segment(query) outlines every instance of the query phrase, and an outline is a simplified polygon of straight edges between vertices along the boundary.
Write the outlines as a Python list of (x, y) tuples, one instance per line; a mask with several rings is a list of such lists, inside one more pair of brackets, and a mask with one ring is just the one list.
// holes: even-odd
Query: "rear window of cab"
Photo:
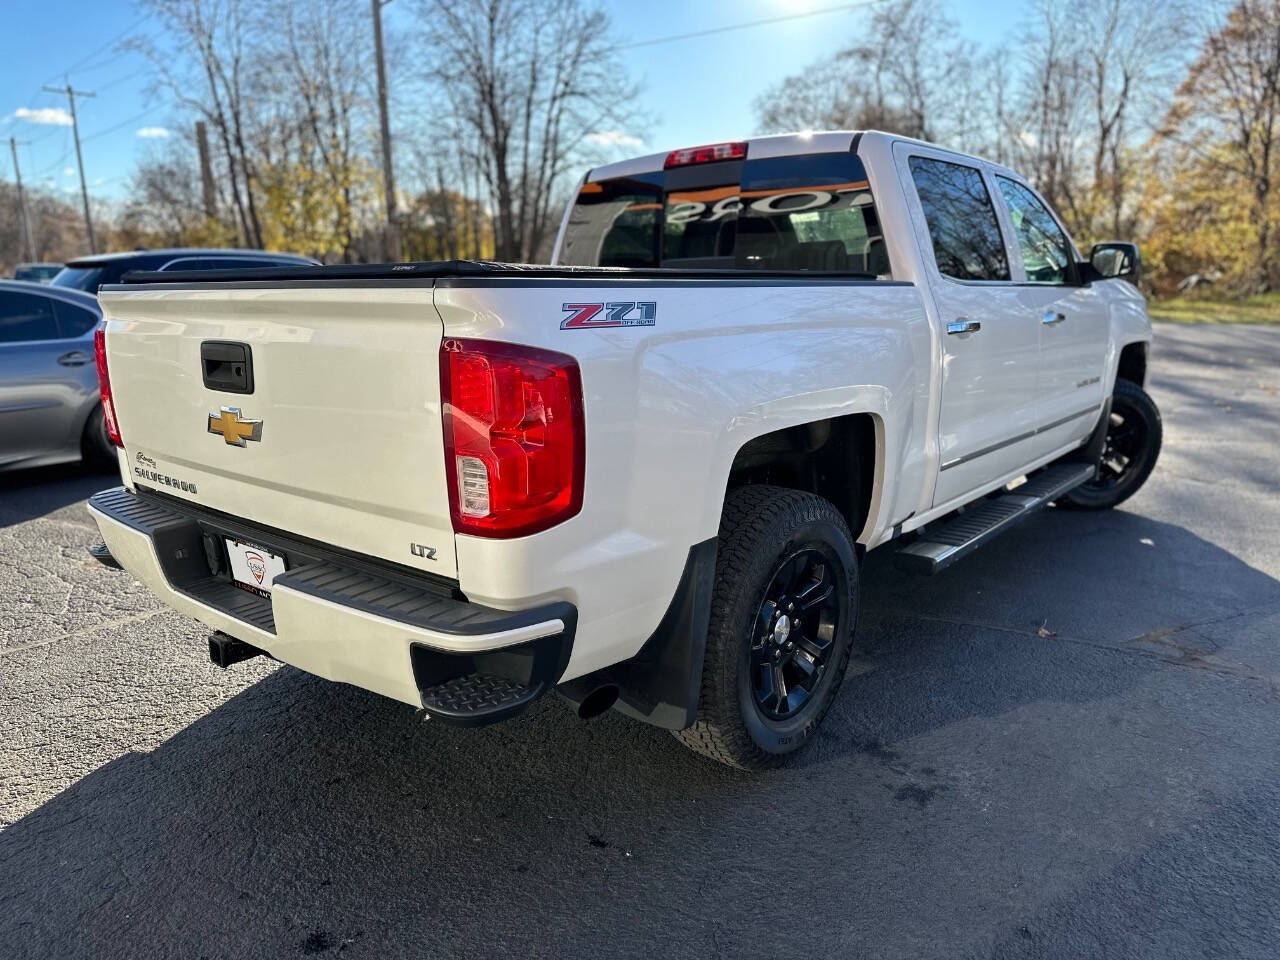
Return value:
[(733, 160), (679, 167), (632, 178), (619, 178), (583, 184), (569, 214), (558, 260), (565, 265), (799, 271), (886, 277), (891, 269), (864, 166), (853, 153), (829, 153), (759, 159)]

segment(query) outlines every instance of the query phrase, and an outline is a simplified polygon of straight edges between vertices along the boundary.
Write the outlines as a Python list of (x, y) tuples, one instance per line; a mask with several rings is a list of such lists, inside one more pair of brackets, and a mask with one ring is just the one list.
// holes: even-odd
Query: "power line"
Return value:
[[(121, 48), (119, 42), (115, 51), (102, 56), (77, 68), (72, 75), (83, 81), (87, 74), (98, 72), (113, 68), (122, 61), (129, 62), (147, 56), (145, 50), (131, 48)], [(139, 44), (152, 43), (158, 38), (143, 31), (139, 31), (127, 38), (124, 42), (132, 43), (136, 40)]]
[(863, 0), (863, 2), (845, 4), (838, 6), (711, 28), (682, 34), (672, 35), (617, 45), (614, 49), (629, 49), (646, 46), (662, 44), (790, 21), (865, 8), (887, 2), (889, 0)]
[(38, 143), (57, 134), (62, 127), (55, 125), (51, 130), (46, 133), (31, 139), (28, 143)]
[(98, 85), (98, 92), (112, 88), (149, 72), (150, 67), (144, 67), (130, 73), (107, 82), (108, 83)]
[(71, 150), (70, 139), (70, 131), (66, 126), (57, 128), (64, 134), (64, 139), (62, 147), (62, 151), (57, 161), (39, 169), (33, 174), (33, 178), (39, 178), (60, 166), (66, 161)]
[(81, 143), (88, 142), (114, 132), (121, 128), (153, 114), (166, 107), (167, 105), (162, 106), (151, 107), (129, 118), (119, 122), (110, 127), (98, 131), (81, 139)]
[[(60, 77), (65, 77), (96, 57), (101, 53), (111, 48), (128, 34), (154, 15), (148, 13), (138, 18), (122, 31), (69, 66), (64, 68), (53, 75), (36, 88), (28, 99), (28, 103), (34, 103), (43, 91), (45, 86), (56, 81)], [(127, 55), (122, 53), (114, 56), (91, 68), (96, 69)], [(32, 142), (39, 142), (52, 134), (47, 134), (37, 138)]]
[(59, 77), (64, 76), (76, 70), (99, 54), (110, 48), (132, 31), (151, 17), (151, 14), (144, 14), (119, 33), (94, 50), (82, 57), (70, 66), (63, 69), (54, 74), (50, 79), (46, 80), (42, 86), (51, 83)]

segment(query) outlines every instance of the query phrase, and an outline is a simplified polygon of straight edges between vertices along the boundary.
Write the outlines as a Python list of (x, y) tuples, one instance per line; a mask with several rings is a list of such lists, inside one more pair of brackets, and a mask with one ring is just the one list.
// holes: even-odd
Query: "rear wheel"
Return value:
[(677, 735), (690, 748), (721, 762), (745, 768), (771, 767), (810, 741), (836, 695), (848, 663), (858, 608), (856, 555), (845, 520), (831, 503), (812, 494), (766, 486), (749, 486), (732, 491), (726, 501), (720, 529), (716, 577), (697, 722)]
[(100, 405), (94, 408), (87, 421), (82, 436), (81, 447), (83, 460), (91, 466), (105, 469), (117, 466), (116, 448), (107, 434), (103, 410)]
[(1162, 444), (1162, 422), (1157, 406), (1138, 384), (1118, 378), (1113, 394), (1109, 426), (1097, 477), (1066, 494), (1060, 505), (1071, 508), (1099, 510), (1111, 508), (1132, 496), (1146, 481), (1155, 466)]

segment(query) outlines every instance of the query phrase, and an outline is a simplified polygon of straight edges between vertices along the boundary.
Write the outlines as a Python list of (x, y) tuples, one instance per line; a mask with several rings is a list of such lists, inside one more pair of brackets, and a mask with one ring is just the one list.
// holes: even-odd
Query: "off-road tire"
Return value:
[[(1162, 444), (1162, 421), (1159, 411), (1151, 397), (1136, 383), (1123, 379), (1117, 379), (1112, 399), (1112, 416), (1122, 418), (1126, 424), (1132, 424), (1141, 434), (1141, 443), (1130, 463), (1118, 478), (1109, 475), (1105, 465), (1100, 469), (1099, 477), (1074, 489), (1057, 502), (1060, 507), (1081, 510), (1102, 510), (1109, 509), (1128, 499), (1140, 489), (1149, 477), (1156, 464)], [(1113, 438), (1109, 433), (1107, 442), (1109, 448)]]
[[(746, 770), (773, 767), (810, 741), (836, 696), (848, 664), (858, 612), (858, 563), (853, 541), (843, 515), (829, 502), (817, 495), (760, 484), (730, 491), (722, 513), (708, 636), (696, 723), (675, 735), (688, 747), (714, 760)], [(766, 589), (770, 587), (779, 564), (795, 552), (811, 546), (832, 557), (834, 593), (844, 592), (842, 612), (837, 615), (835, 635), (825, 656), (823, 670), (807, 702), (793, 718), (772, 722), (759, 708), (752, 693), (750, 651)]]

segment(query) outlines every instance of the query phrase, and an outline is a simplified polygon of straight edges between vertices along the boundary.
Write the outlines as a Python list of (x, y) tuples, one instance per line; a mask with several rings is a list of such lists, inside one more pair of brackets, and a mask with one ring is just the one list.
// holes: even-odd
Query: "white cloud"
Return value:
[(76, 172), (74, 168), (68, 167), (63, 168), (63, 175), (67, 177), (73, 176)]
[(644, 146), (643, 140), (622, 131), (614, 130), (609, 130), (591, 133), (585, 138), (591, 143), (598, 146), (630, 148), (639, 148)]
[(166, 138), (170, 135), (170, 131), (166, 128), (157, 126), (142, 127), (137, 132), (137, 136), (143, 138)]
[(72, 125), (72, 119), (66, 109), (60, 107), (52, 108), (43, 108), (33, 109), (19, 106), (12, 115), (15, 118), (36, 124), (66, 126)]

